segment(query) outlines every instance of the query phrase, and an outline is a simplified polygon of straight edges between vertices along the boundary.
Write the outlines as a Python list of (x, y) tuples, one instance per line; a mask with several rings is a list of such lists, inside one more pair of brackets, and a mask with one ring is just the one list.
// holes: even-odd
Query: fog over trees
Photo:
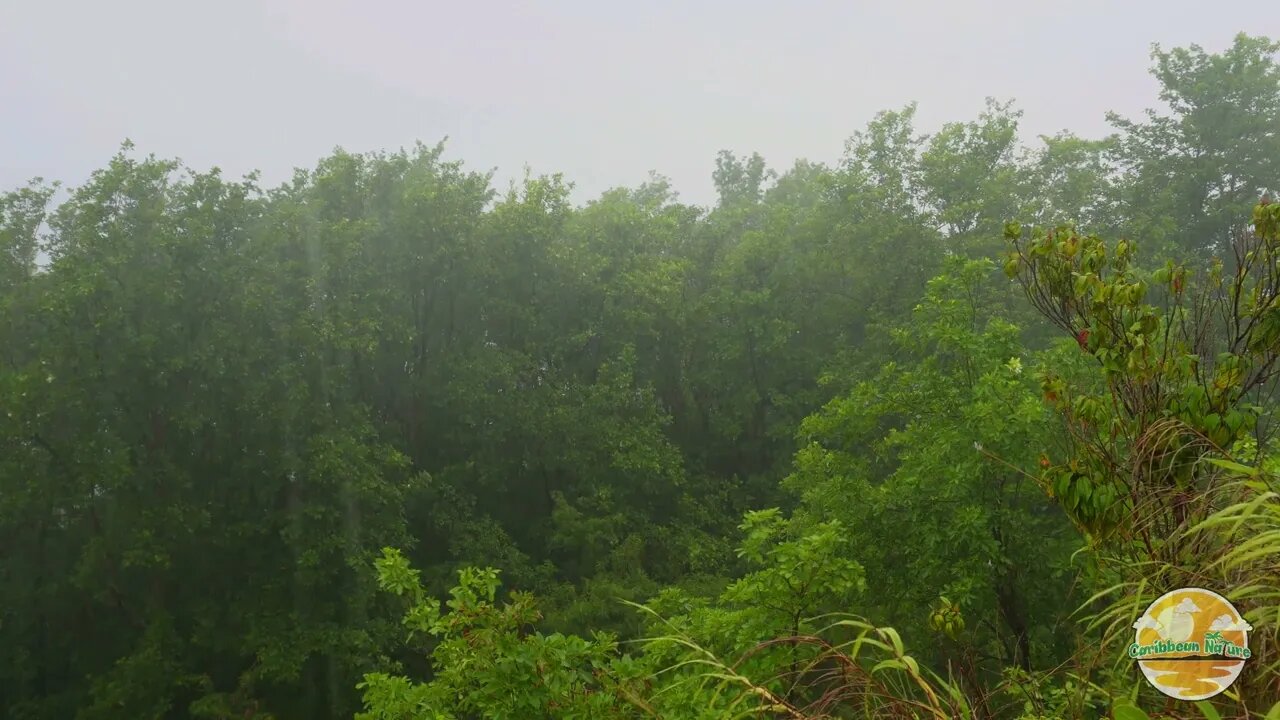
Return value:
[[(1280, 42), (1242, 33), (1224, 51), (1155, 46), (1150, 70), (1160, 89), (1148, 114), (1106, 117), (1111, 133), (1022, 138), (1018, 103), (988, 100), (983, 112), (924, 132), (914, 104), (886, 109), (852, 135), (839, 158), (773, 167), (766, 157), (723, 152), (713, 159), (714, 204), (685, 204), (664, 176), (577, 202), (569, 176), (531, 174), (509, 185), (453, 156), (448, 141), (392, 152), (334, 152), (280, 185), (183, 164), (127, 143), (83, 184), (36, 181), (0, 195), (0, 717), (16, 720), (205, 719), (736, 718), (1280, 718), (1280, 527), (1274, 393), (1280, 364)], [(1197, 704), (1163, 695), (1126, 655), (1147, 604), (1178, 587), (1203, 587), (1227, 597), (1247, 621), (1250, 657), (1229, 691)]]

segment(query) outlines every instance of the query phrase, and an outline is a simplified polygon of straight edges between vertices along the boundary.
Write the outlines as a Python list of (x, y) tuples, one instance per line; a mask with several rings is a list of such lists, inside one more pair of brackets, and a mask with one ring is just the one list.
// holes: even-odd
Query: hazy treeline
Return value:
[[(443, 596), (466, 566), (499, 568), (501, 586), (537, 595), (543, 632), (645, 634), (647, 620), (617, 598), (643, 603), (731, 651), (770, 637), (804, 632), (803, 618), (838, 609), (896, 627), (921, 660), (973, 687), (997, 685), (1004, 667), (1032, 673), (1063, 662), (1079, 629), (1068, 616), (1106, 576), (1082, 578), (1071, 554), (1083, 544), (1072, 519), (1027, 478), (1062, 436), (1031, 366), (1059, 357), (1068, 376), (1088, 373), (999, 271), (1005, 222), (1075, 223), (1084, 231), (1139, 240), (1144, 266), (1210, 257), (1246, 229), (1261, 190), (1280, 187), (1280, 45), (1243, 35), (1222, 55), (1188, 47), (1152, 53), (1164, 107), (1143, 118), (1112, 117), (1113, 136), (1086, 139), (1065, 133), (1022, 144), (1016, 106), (992, 101), (981, 115), (922, 135), (910, 107), (884, 112), (853, 135), (839, 161), (770, 169), (762, 158), (722, 153), (715, 161), (716, 206), (686, 206), (661, 177), (573, 206), (567, 178), (534, 176), (505, 191), (435, 147), (362, 155), (338, 151), (276, 189), (124, 150), (64, 199), (40, 181), (0, 197), (0, 710), (4, 718), (351, 717), (365, 672), (441, 675), (405, 646), (396, 599), (379, 591), (373, 562), (385, 547), (402, 548), (431, 594)], [(928, 620), (941, 595), (963, 608), (965, 643), (938, 644)], [(511, 717), (560, 717), (543, 706)]]

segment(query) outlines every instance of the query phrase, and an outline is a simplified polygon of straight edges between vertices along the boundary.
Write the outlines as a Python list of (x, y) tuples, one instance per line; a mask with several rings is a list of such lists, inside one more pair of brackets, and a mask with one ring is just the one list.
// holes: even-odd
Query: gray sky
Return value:
[(1090, 0), (812, 1), (702, 0), (483, 2), (312, 0), (0, 0), (0, 187), (8, 189), (36, 174), (77, 184), (109, 158), (127, 136), (141, 152), (182, 159), (195, 168), (217, 165), (235, 176), (256, 168), (271, 185), (339, 146), (355, 151), (396, 148), (450, 137), (448, 155), (478, 169), (498, 168), (501, 183), (524, 172), (565, 172), (583, 201), (612, 186), (638, 184), (653, 169), (669, 177), (687, 202), (712, 201), (711, 172), (716, 151), (759, 152), (777, 169), (799, 157), (830, 162), (841, 156), (844, 140), (879, 111), (917, 100), (922, 130), (976, 116), (986, 96), (1017, 100), (1027, 138), (1068, 128), (1085, 135), (1102, 135), (1108, 108), (1131, 115), (1157, 103), (1155, 81), (1147, 74), (1150, 43), (1223, 49), (1239, 30), (1280, 36), (1280, 28), (1265, 26), (1265, 2), (1172, 0), (1134, 2)]

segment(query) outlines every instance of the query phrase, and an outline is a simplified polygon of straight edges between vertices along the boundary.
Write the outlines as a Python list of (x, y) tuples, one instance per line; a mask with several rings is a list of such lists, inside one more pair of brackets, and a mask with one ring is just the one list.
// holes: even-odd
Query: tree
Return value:
[(377, 562), (380, 587), (409, 601), (402, 622), (411, 640), (417, 635), (437, 638), (431, 653), (434, 675), (429, 682), (417, 684), (404, 677), (378, 673), (366, 675), (359, 687), (363, 690), (365, 711), (356, 715), (359, 720), (450, 720), (461, 717), (512, 718), (550, 717), (561, 718), (639, 718), (638, 712), (619, 691), (626, 688), (606, 672), (617, 659), (615, 642), (604, 634), (588, 638), (526, 631), (539, 617), (531, 594), (513, 593), (507, 602), (497, 604), (498, 570), (463, 568), (444, 613), (422, 588), (417, 573), (398, 552), (387, 548)]
[[(1232, 533), (1202, 532), (1208, 519), (1230, 513), (1242, 497), (1257, 496), (1254, 489), (1236, 484), (1231, 473), (1258, 474), (1233, 460), (1241, 452), (1266, 453), (1271, 435), (1272, 395), (1280, 350), (1280, 206), (1264, 201), (1254, 207), (1250, 231), (1235, 234), (1229, 247), (1230, 266), (1218, 259), (1201, 275), (1171, 261), (1148, 277), (1134, 268), (1135, 244), (1122, 239), (1111, 246), (1095, 235), (1079, 236), (1071, 226), (1026, 229), (1013, 222), (1005, 230), (1013, 245), (1005, 270), (1020, 281), (1031, 303), (1053, 324), (1071, 336), (1104, 382), (1081, 385), (1050, 369), (1042, 377), (1044, 395), (1066, 422), (1072, 441), (1057, 460), (1044, 462), (1043, 485), (1082, 530), (1097, 558), (1104, 596), (1120, 587), (1133, 597), (1100, 614), (1106, 631), (1098, 646), (1111, 649), (1123, 641), (1129, 609), (1154, 598), (1146, 588), (1198, 586), (1205, 581), (1204, 557), (1230, 556)], [(1270, 699), (1274, 683), (1264, 676), (1239, 688), (1239, 703), (1246, 708)], [(1275, 619), (1256, 614), (1250, 604), (1260, 600), (1245, 590), (1246, 610), (1268, 627)], [(1254, 651), (1265, 658), (1277, 651), (1265, 638)], [(1164, 296), (1154, 305), (1146, 300), (1152, 290)]]
[(345, 400), (343, 376), (324, 367), (336, 346), (319, 331), (330, 318), (262, 243), (263, 202), (251, 182), (228, 183), (215, 172), (175, 178), (176, 165), (150, 158), (139, 162), (122, 153), (50, 216), (52, 269), (11, 310), (37, 321), (7, 328), (3, 344), (18, 351), (3, 375), (3, 497), (0, 522), (7, 548), (2, 560), (4, 604), (16, 614), (0, 626), (11, 659), (3, 669), (3, 696), (11, 711), (32, 717), (150, 717), (173, 713), (215, 716), (259, 713), (289, 696), (281, 717), (340, 715), (353, 698), (345, 683), (333, 683), (366, 663), (384, 635), (367, 611), (372, 551), (388, 542), (406, 542), (403, 508), (413, 486), (401, 454), (377, 440), (365, 409)]
[(854, 552), (878, 590), (865, 609), (869, 617), (901, 627), (912, 645), (923, 646), (939, 641), (939, 653), (959, 655), (960, 648), (946, 638), (931, 638), (924, 621), (940, 595), (963, 607), (969, 630), (962, 644), (997, 659), (996, 675), (980, 682), (988, 686), (998, 681), (998, 666), (1046, 666), (1061, 659), (1055, 648), (1061, 639), (1055, 600), (1067, 592), (1066, 560), (1075, 545), (1069, 524), (1050, 506), (1034, 479), (1039, 449), (1053, 435), (1046, 409), (1040, 401), (1030, 368), (1053, 357), (1021, 347), (1018, 329), (998, 316), (999, 292), (990, 282), (990, 262), (953, 260), (930, 284), (912, 319), (894, 332), (897, 359), (805, 420), (799, 431), (804, 445), (785, 484), (804, 499), (803, 516), (838, 519), (851, 532)]
[(1021, 214), (1028, 198), (1017, 138), (1018, 121), (1022, 112), (1013, 109), (1012, 102), (1000, 103), (988, 98), (986, 108), (976, 121), (947, 124), (931, 138), (921, 156), (922, 197), (935, 222), (949, 237), (950, 248), (958, 252), (989, 253), (990, 246), (982, 241), (995, 235), (1004, 220)]
[(1244, 231), (1250, 208), (1264, 190), (1275, 189), (1280, 172), (1280, 70), (1276, 56), (1280, 43), (1241, 33), (1223, 54), (1210, 54), (1197, 45), (1166, 51), (1154, 45), (1152, 74), (1161, 82), (1160, 98), (1168, 105), (1168, 115), (1148, 109), (1146, 121), (1133, 121), (1111, 113), (1109, 120), (1121, 131), (1117, 156), (1128, 175), (1123, 192), (1130, 236), (1145, 238), (1153, 257), (1162, 260), (1172, 256), (1203, 260), (1227, 250), (1234, 234)]
[[(1226, 53), (1156, 49), (1155, 70), (1170, 108), (1098, 140), (1061, 133), (1029, 148), (1018, 142), (1019, 111), (1005, 102), (929, 136), (916, 132), (914, 104), (875, 116), (830, 164), (800, 160), (775, 172), (759, 155), (720, 154), (712, 171), (720, 200), (708, 209), (683, 203), (660, 175), (576, 205), (568, 178), (529, 175), (503, 189), (433, 146), (364, 154), (336, 150), (274, 189), (124, 150), (79, 188), (34, 183), (0, 197), (0, 646), (0, 715), (25, 718), (317, 718), (434, 712), (470, 715), (720, 718), (734, 710), (790, 717), (1006, 716), (1005, 700), (1025, 706), (1027, 718), (1102, 715), (1132, 684), (1124, 669), (1110, 670), (1126, 614), (1153, 584), (1210, 579), (1234, 591), (1256, 627), (1274, 630), (1274, 406), (1276, 318), (1274, 203), (1248, 208), (1276, 175), (1276, 43), (1242, 35)], [(1012, 226), (1011, 283), (986, 260), (1011, 217), (1036, 227)], [(418, 645), (405, 646), (393, 599), (373, 592), (380, 576), (406, 598)], [(1262, 671), (1239, 687), (1252, 712), (1277, 691)], [(1257, 640), (1260, 657), (1276, 657), (1272, 633)]]

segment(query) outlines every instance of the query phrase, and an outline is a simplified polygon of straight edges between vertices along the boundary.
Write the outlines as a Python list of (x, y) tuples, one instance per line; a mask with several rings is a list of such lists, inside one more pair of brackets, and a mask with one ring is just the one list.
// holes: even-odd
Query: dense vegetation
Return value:
[[(1261, 717), (1280, 696), (1280, 504), (1270, 472), (1280, 334), (1280, 205), (1258, 197), (1280, 186), (1280, 44), (1243, 34), (1221, 55), (1193, 47), (1152, 53), (1166, 108), (1139, 120), (1111, 117), (1115, 134), (1095, 140), (1064, 133), (1024, 147), (1014, 106), (991, 101), (980, 117), (920, 135), (910, 107), (883, 113), (852, 137), (840, 162), (769, 170), (762, 158), (722, 153), (715, 163), (716, 206), (685, 206), (661, 177), (574, 207), (563, 177), (532, 177), (502, 193), (435, 147), (361, 156), (339, 151), (273, 190), (123, 150), (83, 185), (66, 192), (38, 181), (0, 198), (0, 717), (28, 720), (79, 718), (633, 718), (816, 717), (1137, 718), (1145, 710), (1187, 717)], [(1170, 701), (1146, 685), (1124, 653), (1134, 615), (1166, 588), (1199, 584), (1227, 594), (1254, 624), (1253, 659), (1233, 691), (1199, 706)]]

